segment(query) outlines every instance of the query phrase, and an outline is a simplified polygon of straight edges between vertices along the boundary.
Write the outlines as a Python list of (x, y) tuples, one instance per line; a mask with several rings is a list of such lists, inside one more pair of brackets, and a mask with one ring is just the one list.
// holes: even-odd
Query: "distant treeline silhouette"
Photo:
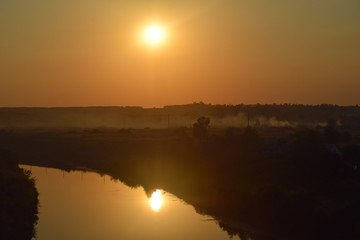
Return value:
[(324, 126), (330, 123), (359, 129), (358, 123), (360, 120), (360, 107), (356, 106), (318, 105), (272, 104), (267, 104), (263, 105), (259, 104), (249, 105), (242, 104), (236, 105), (219, 105), (205, 104), (201, 102), (186, 105), (166, 106), (162, 108), (118, 107), (89, 107), (57, 108), (0, 108), (0, 129), (33, 128), (134, 128), (162, 128), (191, 127), (194, 121), (200, 116), (206, 116), (212, 118), (212, 127), (243, 127), (248, 125), (248, 121), (252, 127), (270, 126), (279, 127), (289, 127), (308, 126), (313, 127), (318, 125)]

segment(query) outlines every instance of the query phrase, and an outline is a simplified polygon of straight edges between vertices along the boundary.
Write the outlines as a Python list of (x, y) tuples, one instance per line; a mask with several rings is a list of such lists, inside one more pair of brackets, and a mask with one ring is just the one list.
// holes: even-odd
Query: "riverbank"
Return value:
[(0, 196), (0, 207), (1, 211), (0, 218), (0, 233), (1, 239), (23, 240), (32, 239), (36, 234), (35, 228), (38, 218), (38, 193), (35, 186), (35, 181), (31, 176), (31, 172), (19, 168), (16, 160), (10, 152), (6, 151), (0, 151), (0, 187), (1, 191)]

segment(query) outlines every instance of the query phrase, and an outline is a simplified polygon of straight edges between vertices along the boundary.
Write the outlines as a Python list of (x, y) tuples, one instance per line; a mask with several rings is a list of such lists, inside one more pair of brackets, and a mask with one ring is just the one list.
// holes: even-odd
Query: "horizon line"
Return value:
[(315, 104), (303, 103), (239, 103), (235, 104), (219, 103), (205, 103), (199, 100), (199, 102), (176, 104), (165, 105), (161, 106), (147, 107), (139, 105), (85, 105), (55, 106), (0, 106), (0, 109), (18, 109), (23, 108), (21, 109), (28, 108), (49, 109), (72, 108), (131, 108), (154, 109), (160, 109), (168, 107), (182, 106), (193, 105), (197, 105), (220, 106), (282, 106), (286, 105), (295, 106), (321, 106), (344, 107), (359, 107), (359, 104), (352, 104), (344, 105), (329, 103), (319, 103)]

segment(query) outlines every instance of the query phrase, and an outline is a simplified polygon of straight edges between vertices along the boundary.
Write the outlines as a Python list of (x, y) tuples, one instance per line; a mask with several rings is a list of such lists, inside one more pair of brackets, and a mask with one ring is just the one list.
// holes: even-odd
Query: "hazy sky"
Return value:
[[(281, 0), (201, 0), (169, 1), (73, 0), (1, 0), (0, 5), (0, 106), (72, 106), (105, 105), (138, 105), (148, 107), (197, 102), (226, 104), (249, 103), (304, 103), (308, 104), (329, 103), (345, 105), (360, 103), (360, 0), (303, 0), (299, 1)], [(144, 26), (154, 20), (167, 26), (169, 37), (164, 45), (152, 50), (139, 42), (139, 33)]]

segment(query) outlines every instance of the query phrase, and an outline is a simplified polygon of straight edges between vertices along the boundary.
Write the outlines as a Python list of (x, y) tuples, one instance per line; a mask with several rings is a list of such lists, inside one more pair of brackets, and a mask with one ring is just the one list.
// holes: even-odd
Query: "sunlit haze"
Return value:
[[(360, 2), (356, 0), (315, 0), (293, 1), (284, 0), (270, 1), (205, 0), (193, 1), (65, 1), (61, 0), (45, 1), (5, 0), (0, 2), (0, 106), (103, 106), (126, 105), (150, 107), (197, 102), (227, 104), (250, 103), (297, 103), (312, 104), (331, 103), (345, 105), (360, 103), (358, 91), (360, 87)], [(139, 36), (140, 31), (143, 38), (140, 45)]]

